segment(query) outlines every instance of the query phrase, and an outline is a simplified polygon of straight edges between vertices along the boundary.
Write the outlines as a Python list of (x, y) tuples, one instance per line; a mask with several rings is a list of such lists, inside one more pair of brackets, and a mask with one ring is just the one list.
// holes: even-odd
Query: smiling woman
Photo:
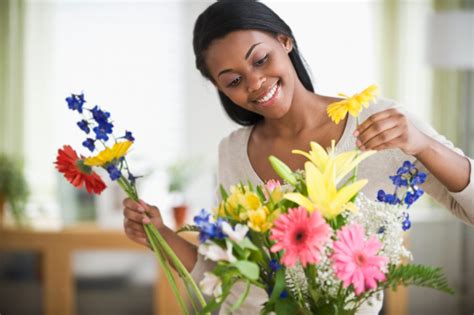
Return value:
[[(414, 162), (422, 172), (429, 174), (424, 190), (465, 223), (474, 224), (473, 196), (474, 192), (472, 161), (442, 136), (399, 106), (396, 102), (381, 97), (371, 102), (369, 109), (361, 114), (358, 121), (350, 116), (338, 117), (336, 125), (327, 114), (328, 106), (342, 99), (315, 92), (291, 29), (277, 14), (260, 2), (247, 0), (243, 1), (220, 1), (209, 6), (196, 20), (194, 31), (193, 45), (197, 70), (214, 85), (226, 112), (231, 119), (244, 127), (233, 132), (222, 140), (219, 146), (219, 181), (226, 189), (235, 183), (249, 181), (255, 185), (279, 178), (266, 159), (271, 155), (276, 156), (292, 169), (303, 169), (305, 158), (291, 153), (292, 148), (306, 152), (311, 141), (328, 148), (334, 139), (333, 151), (339, 153), (357, 149), (381, 151), (360, 164), (359, 177), (367, 179), (371, 184), (363, 187), (364, 194), (375, 199), (377, 189), (388, 189), (388, 183), (384, 179), (405, 160)], [(124, 228), (130, 239), (138, 242), (143, 236), (142, 223), (150, 221), (141, 214), (144, 209), (152, 216), (151, 220), (167, 238), (169, 243), (188, 266), (194, 266), (192, 274), (199, 282), (213, 266), (196, 253), (196, 248), (184, 243), (164, 225), (158, 207), (140, 205), (128, 199), (124, 201), (126, 222)], [(258, 313), (269, 298), (268, 292), (256, 286), (250, 289), (250, 297), (232, 314), (249, 314)], [(238, 305), (241, 295), (247, 293), (244, 283), (236, 283), (219, 311), (223, 314), (233, 305)], [(378, 297), (363, 304), (356, 314), (377, 314), (383, 305), (379, 294)], [(333, 70), (334, 77), (341, 78), (338, 71)]]

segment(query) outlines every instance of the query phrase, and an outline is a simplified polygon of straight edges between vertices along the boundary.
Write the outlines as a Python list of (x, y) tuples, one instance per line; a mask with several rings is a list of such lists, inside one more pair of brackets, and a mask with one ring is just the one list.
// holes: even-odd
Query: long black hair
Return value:
[[(289, 54), (290, 59), (295, 69), (299, 79), (307, 90), (314, 92), (312, 82), (298, 49), (297, 44), (290, 27), (273, 11), (262, 3), (252, 0), (225, 0), (219, 1), (211, 5), (202, 13), (199, 16), (195, 23), (193, 35), (193, 50), (194, 48), (196, 66), (203, 76), (212, 81), (212, 78), (206, 66), (204, 59), (204, 55), (205, 51), (213, 40), (221, 38), (233, 31), (248, 29), (252, 29), (264, 31), (272, 34), (276, 37), (279, 33), (291, 38), (293, 42), (293, 48)], [(253, 125), (264, 118), (263, 116), (244, 109), (234, 103), (223, 93), (218, 91), (221, 102), (226, 112), (231, 119), (238, 124), (246, 126)]]

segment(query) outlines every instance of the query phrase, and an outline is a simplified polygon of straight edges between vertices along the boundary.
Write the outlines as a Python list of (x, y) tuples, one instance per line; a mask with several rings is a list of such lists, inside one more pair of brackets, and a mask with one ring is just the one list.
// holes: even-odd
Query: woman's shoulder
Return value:
[(239, 150), (246, 147), (248, 139), (249, 134), (253, 126), (244, 126), (246, 127), (241, 127), (231, 132), (226, 136), (221, 139), (219, 143), (219, 154), (225, 153), (232, 154), (232, 151)]

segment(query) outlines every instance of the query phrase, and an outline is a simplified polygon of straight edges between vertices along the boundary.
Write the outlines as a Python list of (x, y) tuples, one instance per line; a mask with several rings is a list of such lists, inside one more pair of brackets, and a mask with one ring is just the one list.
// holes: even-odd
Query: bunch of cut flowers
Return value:
[[(113, 132), (114, 124), (109, 113), (98, 106), (87, 108), (84, 94), (73, 94), (65, 99), (69, 108), (81, 115), (76, 125), (86, 135), (82, 145), (88, 152), (87, 156), (80, 155), (68, 144), (59, 149), (55, 163), (57, 170), (73, 185), (79, 189), (84, 188), (90, 193), (100, 194), (107, 186), (95, 169), (104, 169), (112, 182), (118, 184), (125, 193), (134, 201), (141, 202), (136, 187), (136, 181), (140, 176), (133, 175), (127, 161), (127, 155), (135, 140), (132, 132), (126, 130), (121, 136), (116, 137)], [(194, 313), (202, 309), (207, 305), (199, 288), (192, 278), (187, 270), (171, 248), (153, 224), (149, 223), (144, 226), (149, 244), (157, 258), (162, 271), (166, 277), (183, 314), (190, 314), (185, 299), (179, 291), (177, 281), (171, 270), (172, 265), (182, 280), (189, 298), (192, 302)]]
[[(357, 150), (336, 154), (333, 140), (332, 147), (326, 150), (316, 143), (311, 141), (309, 153), (295, 149), (292, 153), (304, 155), (308, 160), (304, 165), (304, 170), (293, 171), (278, 158), (272, 156), (268, 158), (275, 171), (286, 183), (274, 180), (255, 186), (250, 183), (239, 183), (231, 187), (228, 191), (221, 186), (222, 202), (210, 213), (203, 209), (194, 219), (195, 225), (190, 225), (182, 229), (198, 231), (200, 240), (199, 253), (207, 259), (216, 262), (213, 270), (206, 272), (200, 286), (203, 293), (212, 297), (201, 313), (212, 311), (220, 307), (229, 295), (235, 283), (243, 283), (245, 288), (242, 294), (227, 311), (231, 312), (238, 309), (247, 299), (251, 286), (259, 287), (267, 292), (268, 300), (262, 305), (261, 314), (355, 314), (362, 304), (372, 298), (381, 299), (381, 292), (388, 288), (394, 289), (400, 285), (413, 285), (432, 288), (448, 293), (453, 293), (441, 269), (407, 263), (411, 258), (411, 253), (403, 246), (403, 234), (411, 225), (407, 209), (424, 194), (421, 185), (426, 181), (426, 174), (419, 171), (411, 161), (405, 161), (390, 179), (394, 185), (394, 192), (390, 193), (380, 190), (372, 200), (359, 191), (369, 182), (364, 179), (357, 179), (357, 166), (376, 151), (361, 152)], [(335, 122), (341, 121), (348, 112), (355, 116), (374, 99), (376, 87), (372, 86), (360, 93), (329, 106), (328, 113)]]

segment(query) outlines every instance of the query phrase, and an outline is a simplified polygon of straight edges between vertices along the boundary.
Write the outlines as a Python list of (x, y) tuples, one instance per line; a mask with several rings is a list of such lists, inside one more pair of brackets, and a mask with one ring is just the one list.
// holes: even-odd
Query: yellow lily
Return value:
[(126, 155), (127, 152), (133, 142), (129, 141), (119, 142), (114, 144), (112, 148), (107, 147), (97, 155), (94, 157), (89, 157), (84, 160), (84, 164), (90, 166), (103, 166), (109, 163)]
[(309, 153), (299, 150), (292, 150), (292, 153), (303, 155), (317, 167), (321, 173), (325, 173), (328, 166), (330, 165), (334, 167), (335, 171), (335, 183), (337, 186), (343, 178), (363, 160), (376, 153), (376, 151), (367, 151), (359, 154), (359, 151), (349, 151), (336, 155), (335, 150), (335, 140), (332, 140), (330, 149), (326, 150), (316, 142), (311, 142), (310, 145), (311, 149)]
[(278, 209), (271, 212), (269, 210), (266, 206), (263, 206), (258, 209), (254, 210), (250, 210), (246, 213), (248, 213), (248, 220), (247, 225), (253, 230), (259, 232), (265, 232), (273, 227), (273, 222), (282, 212)]
[(357, 117), (362, 110), (362, 107), (367, 108), (369, 104), (375, 97), (378, 89), (376, 85), (372, 85), (367, 88), (361, 92), (350, 97), (347, 96), (341, 93), (338, 95), (345, 97), (345, 99), (337, 102), (332, 103), (328, 106), (327, 111), (330, 118), (337, 124), (343, 119), (344, 119), (348, 112), (351, 116)]
[(328, 220), (332, 219), (345, 210), (357, 211), (357, 208), (353, 203), (349, 202), (355, 194), (356, 194), (367, 184), (367, 180), (360, 180), (345, 186), (337, 191), (336, 184), (336, 167), (334, 161), (329, 161), (323, 173), (312, 162), (305, 162), (306, 182), (308, 197), (298, 193), (289, 193), (285, 194), (284, 198), (292, 201), (305, 208), (311, 212), (317, 209)]

